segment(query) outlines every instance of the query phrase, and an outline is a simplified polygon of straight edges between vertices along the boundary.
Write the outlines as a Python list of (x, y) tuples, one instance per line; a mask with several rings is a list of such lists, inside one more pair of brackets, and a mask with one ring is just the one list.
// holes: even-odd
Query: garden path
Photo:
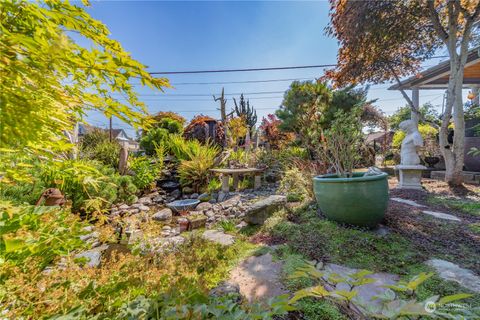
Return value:
[(289, 292), (283, 287), (281, 281), (282, 263), (278, 261), (274, 261), (272, 255), (268, 253), (260, 256), (252, 256), (246, 259), (237, 266), (231, 273), (229, 282), (239, 285), (241, 294), (250, 302), (257, 300), (264, 300), (284, 294)]

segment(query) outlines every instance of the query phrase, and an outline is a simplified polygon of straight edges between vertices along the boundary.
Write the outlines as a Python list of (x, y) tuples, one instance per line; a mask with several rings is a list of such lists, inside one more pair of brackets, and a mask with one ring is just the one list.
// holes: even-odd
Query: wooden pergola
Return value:
[[(416, 75), (404, 80), (399, 84), (392, 85), (388, 90), (398, 90), (402, 89), (407, 90), (412, 90), (412, 101), (415, 107), (419, 108), (419, 90), (436, 90), (447, 89), (450, 71), (450, 61), (446, 60), (433, 67), (427, 69)], [(480, 49), (478, 47), (469, 51), (464, 71), (463, 89), (470, 89), (474, 96), (473, 100), (477, 105), (479, 104), (480, 72)]]

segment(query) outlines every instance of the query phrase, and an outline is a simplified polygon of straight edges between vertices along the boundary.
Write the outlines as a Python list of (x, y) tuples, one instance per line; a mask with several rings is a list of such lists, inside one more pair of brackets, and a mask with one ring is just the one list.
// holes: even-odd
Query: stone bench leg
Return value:
[(222, 184), (221, 191), (225, 193), (228, 193), (229, 191), (229, 175), (225, 174), (222, 174), (221, 177)]
[(238, 190), (239, 188), (239, 175), (237, 174), (233, 174), (233, 190), (236, 191), (240, 191)]
[(255, 175), (254, 180), (254, 188), (255, 190), (260, 188), (261, 186), (261, 175)]

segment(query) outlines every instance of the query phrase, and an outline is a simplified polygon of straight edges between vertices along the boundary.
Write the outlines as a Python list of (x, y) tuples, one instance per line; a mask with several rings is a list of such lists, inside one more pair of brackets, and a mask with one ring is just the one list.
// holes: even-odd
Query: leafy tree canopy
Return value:
[(420, 63), (434, 55), (436, 49), (441, 46), (441, 42), (428, 18), (428, 13), (423, 3), (419, 1), (365, 1), (331, 0), (331, 23), (327, 29), (328, 34), (337, 38), (340, 43), (340, 48), (338, 54), (337, 68), (328, 72), (327, 76), (335, 81), (337, 85), (357, 84), (367, 82), (379, 83), (415, 73), (420, 67)]
[(186, 121), (186, 119), (180, 115), (174, 112), (170, 111), (161, 111), (157, 113), (151, 116), (150, 116), (153, 122), (154, 122), (153, 126), (155, 126), (155, 122), (159, 123), (164, 119), (169, 119), (174, 120), (181, 124), (182, 128), (185, 125)]
[[(388, 124), (392, 130), (398, 130), (400, 122), (407, 120), (411, 118), (411, 110), (409, 106), (405, 106), (398, 109), (395, 113), (388, 117)], [(433, 105), (428, 102), (419, 108), (419, 112), (420, 112), (424, 121), (420, 121), (423, 123), (427, 122), (430, 123), (434, 123), (439, 124), (440, 120), (438, 113)]]
[[(54, 1), (36, 2), (11, 0), (1, 2), (0, 19), (0, 95), (0, 147), (8, 148), (39, 147), (51, 148), (61, 138), (63, 130), (71, 130), (74, 122), (78, 120), (90, 110), (100, 110), (106, 117), (114, 116), (136, 127), (145, 125), (146, 106), (138, 98), (131, 83), (131, 79), (140, 79), (141, 83), (155, 89), (159, 89), (170, 85), (166, 79), (154, 79), (146, 70), (145, 66), (133, 59), (121, 46), (117, 41), (110, 39), (107, 27), (87, 14), (83, 8), (66, 2)], [(76, 42), (72, 36), (80, 37), (88, 41), (90, 48), (83, 47)]]
[(282, 105), (276, 114), (282, 122), (280, 127), (283, 131), (299, 133), (309, 127), (308, 123), (315, 122), (321, 127), (328, 128), (334, 119), (338, 111), (349, 112), (356, 108), (362, 108), (361, 119), (364, 124), (371, 126), (380, 125), (384, 120), (383, 115), (372, 105), (373, 101), (368, 101), (367, 96), (368, 88), (362, 89), (356, 89), (352, 86), (336, 90), (331, 90), (325, 83), (310, 81), (301, 82), (295, 81), (291, 85), (284, 97)]

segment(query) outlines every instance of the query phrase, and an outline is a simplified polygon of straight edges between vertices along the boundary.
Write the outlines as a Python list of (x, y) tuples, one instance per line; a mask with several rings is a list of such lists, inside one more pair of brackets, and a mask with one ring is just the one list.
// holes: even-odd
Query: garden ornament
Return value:
[(363, 176), (370, 176), (379, 175), (383, 173), (383, 171), (382, 171), (378, 168), (374, 166), (368, 168), (367, 172), (365, 172)]
[(426, 169), (426, 167), (420, 164), (420, 159), (417, 152), (419, 148), (423, 146), (423, 139), (418, 130), (416, 122), (413, 120), (405, 120), (400, 123), (399, 128), (406, 133), (406, 135), (402, 142), (400, 155), (401, 157), (401, 164), (395, 167), (398, 172), (398, 176), (399, 182), (397, 188), (402, 189), (411, 189), (422, 190), (421, 182), (422, 176), (422, 171)]
[(63, 195), (59, 189), (53, 188), (49, 188), (45, 190), (37, 201), (35, 206), (39, 206), (44, 199), (45, 201), (42, 205), (49, 206), (61, 206), (65, 204), (65, 199)]
[(420, 159), (417, 152), (418, 148), (423, 147), (423, 139), (418, 129), (415, 121), (411, 120), (406, 120), (399, 123), (399, 128), (406, 133), (406, 135), (402, 142), (401, 149), (401, 165), (420, 165)]

